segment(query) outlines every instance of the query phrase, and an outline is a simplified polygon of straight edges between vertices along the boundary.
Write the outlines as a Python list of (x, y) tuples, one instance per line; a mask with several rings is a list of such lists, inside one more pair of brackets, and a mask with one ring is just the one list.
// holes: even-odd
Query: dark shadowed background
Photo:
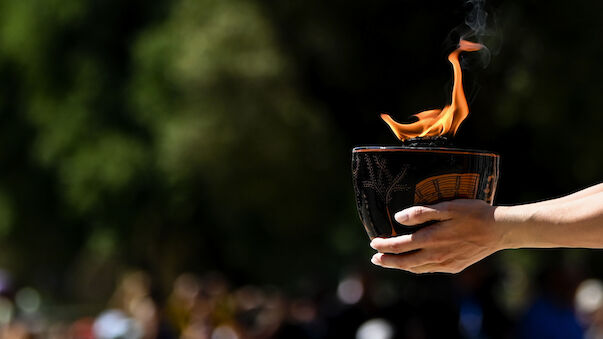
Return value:
[[(603, 254), (594, 250), (518, 250), (501, 252), (459, 275), (416, 275), (372, 267), (368, 239), (356, 213), (350, 174), (352, 146), (399, 144), (378, 114), (387, 111), (400, 120), (426, 109), (442, 107), (448, 100), (453, 72), (445, 58), (458, 41), (458, 31), (474, 4), (458, 1), (304, 1), (196, 0), (158, 1), (0, 0), (0, 292), (0, 326), (11, 333), (29, 332), (40, 337), (83, 337), (93, 331), (101, 338), (118, 338), (101, 331), (119, 327), (110, 321), (128, 320), (124, 338), (267, 338), (378, 337), (375, 332), (400, 338), (463, 337), (509, 337), (532, 330), (526, 315), (536, 300), (547, 299), (565, 315), (559, 326), (573, 319), (574, 289), (586, 278), (603, 278)], [(488, 35), (482, 38), (493, 54), (487, 66), (478, 58), (464, 58), (465, 89), (470, 101), (470, 113), (453, 142), (462, 146), (499, 152), (502, 159), (497, 204), (514, 204), (559, 196), (601, 182), (603, 171), (603, 62), (603, 2), (577, 1), (497, 1), (484, 4), (488, 12)], [(580, 314), (582, 326), (596, 329), (597, 304)], [(603, 299), (603, 289), (597, 280), (587, 280), (592, 291)]]

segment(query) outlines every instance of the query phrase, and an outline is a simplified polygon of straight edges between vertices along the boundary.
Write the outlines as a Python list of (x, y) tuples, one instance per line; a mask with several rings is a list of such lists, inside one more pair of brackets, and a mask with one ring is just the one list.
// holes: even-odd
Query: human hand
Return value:
[(494, 212), (496, 208), (480, 200), (467, 200), (463, 199), (444, 202), (429, 206), (415, 206), (396, 213), (395, 218), (399, 223), (409, 226), (418, 225), (428, 221), (437, 221), (436, 223), (421, 229), (412, 234), (405, 235), (389, 238), (374, 238), (370, 245), (379, 252), (373, 256), (371, 260), (374, 264), (389, 268), (395, 268), (416, 273), (438, 272), (457, 273), (474, 263), (499, 250), (503, 249), (502, 242), (505, 235), (502, 226), (494, 221)]

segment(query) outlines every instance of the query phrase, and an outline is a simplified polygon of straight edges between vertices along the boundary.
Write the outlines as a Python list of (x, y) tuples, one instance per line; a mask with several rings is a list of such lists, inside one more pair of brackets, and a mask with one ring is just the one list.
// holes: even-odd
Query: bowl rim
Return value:
[(436, 153), (461, 154), (474, 155), (489, 156), (499, 158), (500, 156), (499, 154), (489, 151), (448, 147), (435, 146), (431, 147), (427, 146), (419, 146), (415, 147), (411, 146), (359, 146), (352, 149), (352, 153), (371, 152), (415, 152)]

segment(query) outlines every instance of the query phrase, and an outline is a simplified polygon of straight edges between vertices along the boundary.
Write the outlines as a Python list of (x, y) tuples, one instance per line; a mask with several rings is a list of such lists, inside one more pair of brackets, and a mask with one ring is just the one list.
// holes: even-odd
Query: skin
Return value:
[(414, 206), (396, 213), (395, 218), (399, 223), (409, 226), (417, 225), (429, 221), (438, 221), (411, 234), (388, 238), (374, 238), (369, 245), (378, 251), (371, 260), (375, 265), (418, 273), (429, 273), (434, 272), (457, 273), (478, 261), (500, 250), (522, 248), (551, 248), (556, 247), (579, 248), (603, 248), (603, 183), (564, 197), (531, 204), (511, 206), (491, 206), (480, 200), (455, 200), (428, 206)]

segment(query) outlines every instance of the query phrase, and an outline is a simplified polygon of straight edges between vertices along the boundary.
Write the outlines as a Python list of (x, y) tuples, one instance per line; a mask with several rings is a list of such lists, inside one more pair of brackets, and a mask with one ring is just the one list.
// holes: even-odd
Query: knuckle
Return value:
[(390, 250), (394, 251), (395, 253), (399, 253), (403, 251), (405, 247), (406, 243), (404, 240), (406, 240), (402, 237), (400, 237), (390, 246)]
[(410, 215), (409, 213), (410, 218), (415, 219), (419, 219), (426, 214), (427, 210), (428, 209), (422, 206), (418, 206), (411, 210)]
[(373, 248), (381, 253), (396, 253), (397, 250), (400, 246), (398, 239), (394, 238), (390, 239), (388, 239), (384, 241), (375, 242)]
[(402, 244), (398, 243), (396, 243), (389, 248), (387, 249), (393, 253), (399, 253), (403, 252), (404, 248)]
[(391, 248), (395, 246), (395, 243), (393, 239), (382, 239), (384, 240), (375, 241), (374, 244), (374, 249), (375, 249), (380, 252), (385, 253), (383, 252), (388, 252)]

